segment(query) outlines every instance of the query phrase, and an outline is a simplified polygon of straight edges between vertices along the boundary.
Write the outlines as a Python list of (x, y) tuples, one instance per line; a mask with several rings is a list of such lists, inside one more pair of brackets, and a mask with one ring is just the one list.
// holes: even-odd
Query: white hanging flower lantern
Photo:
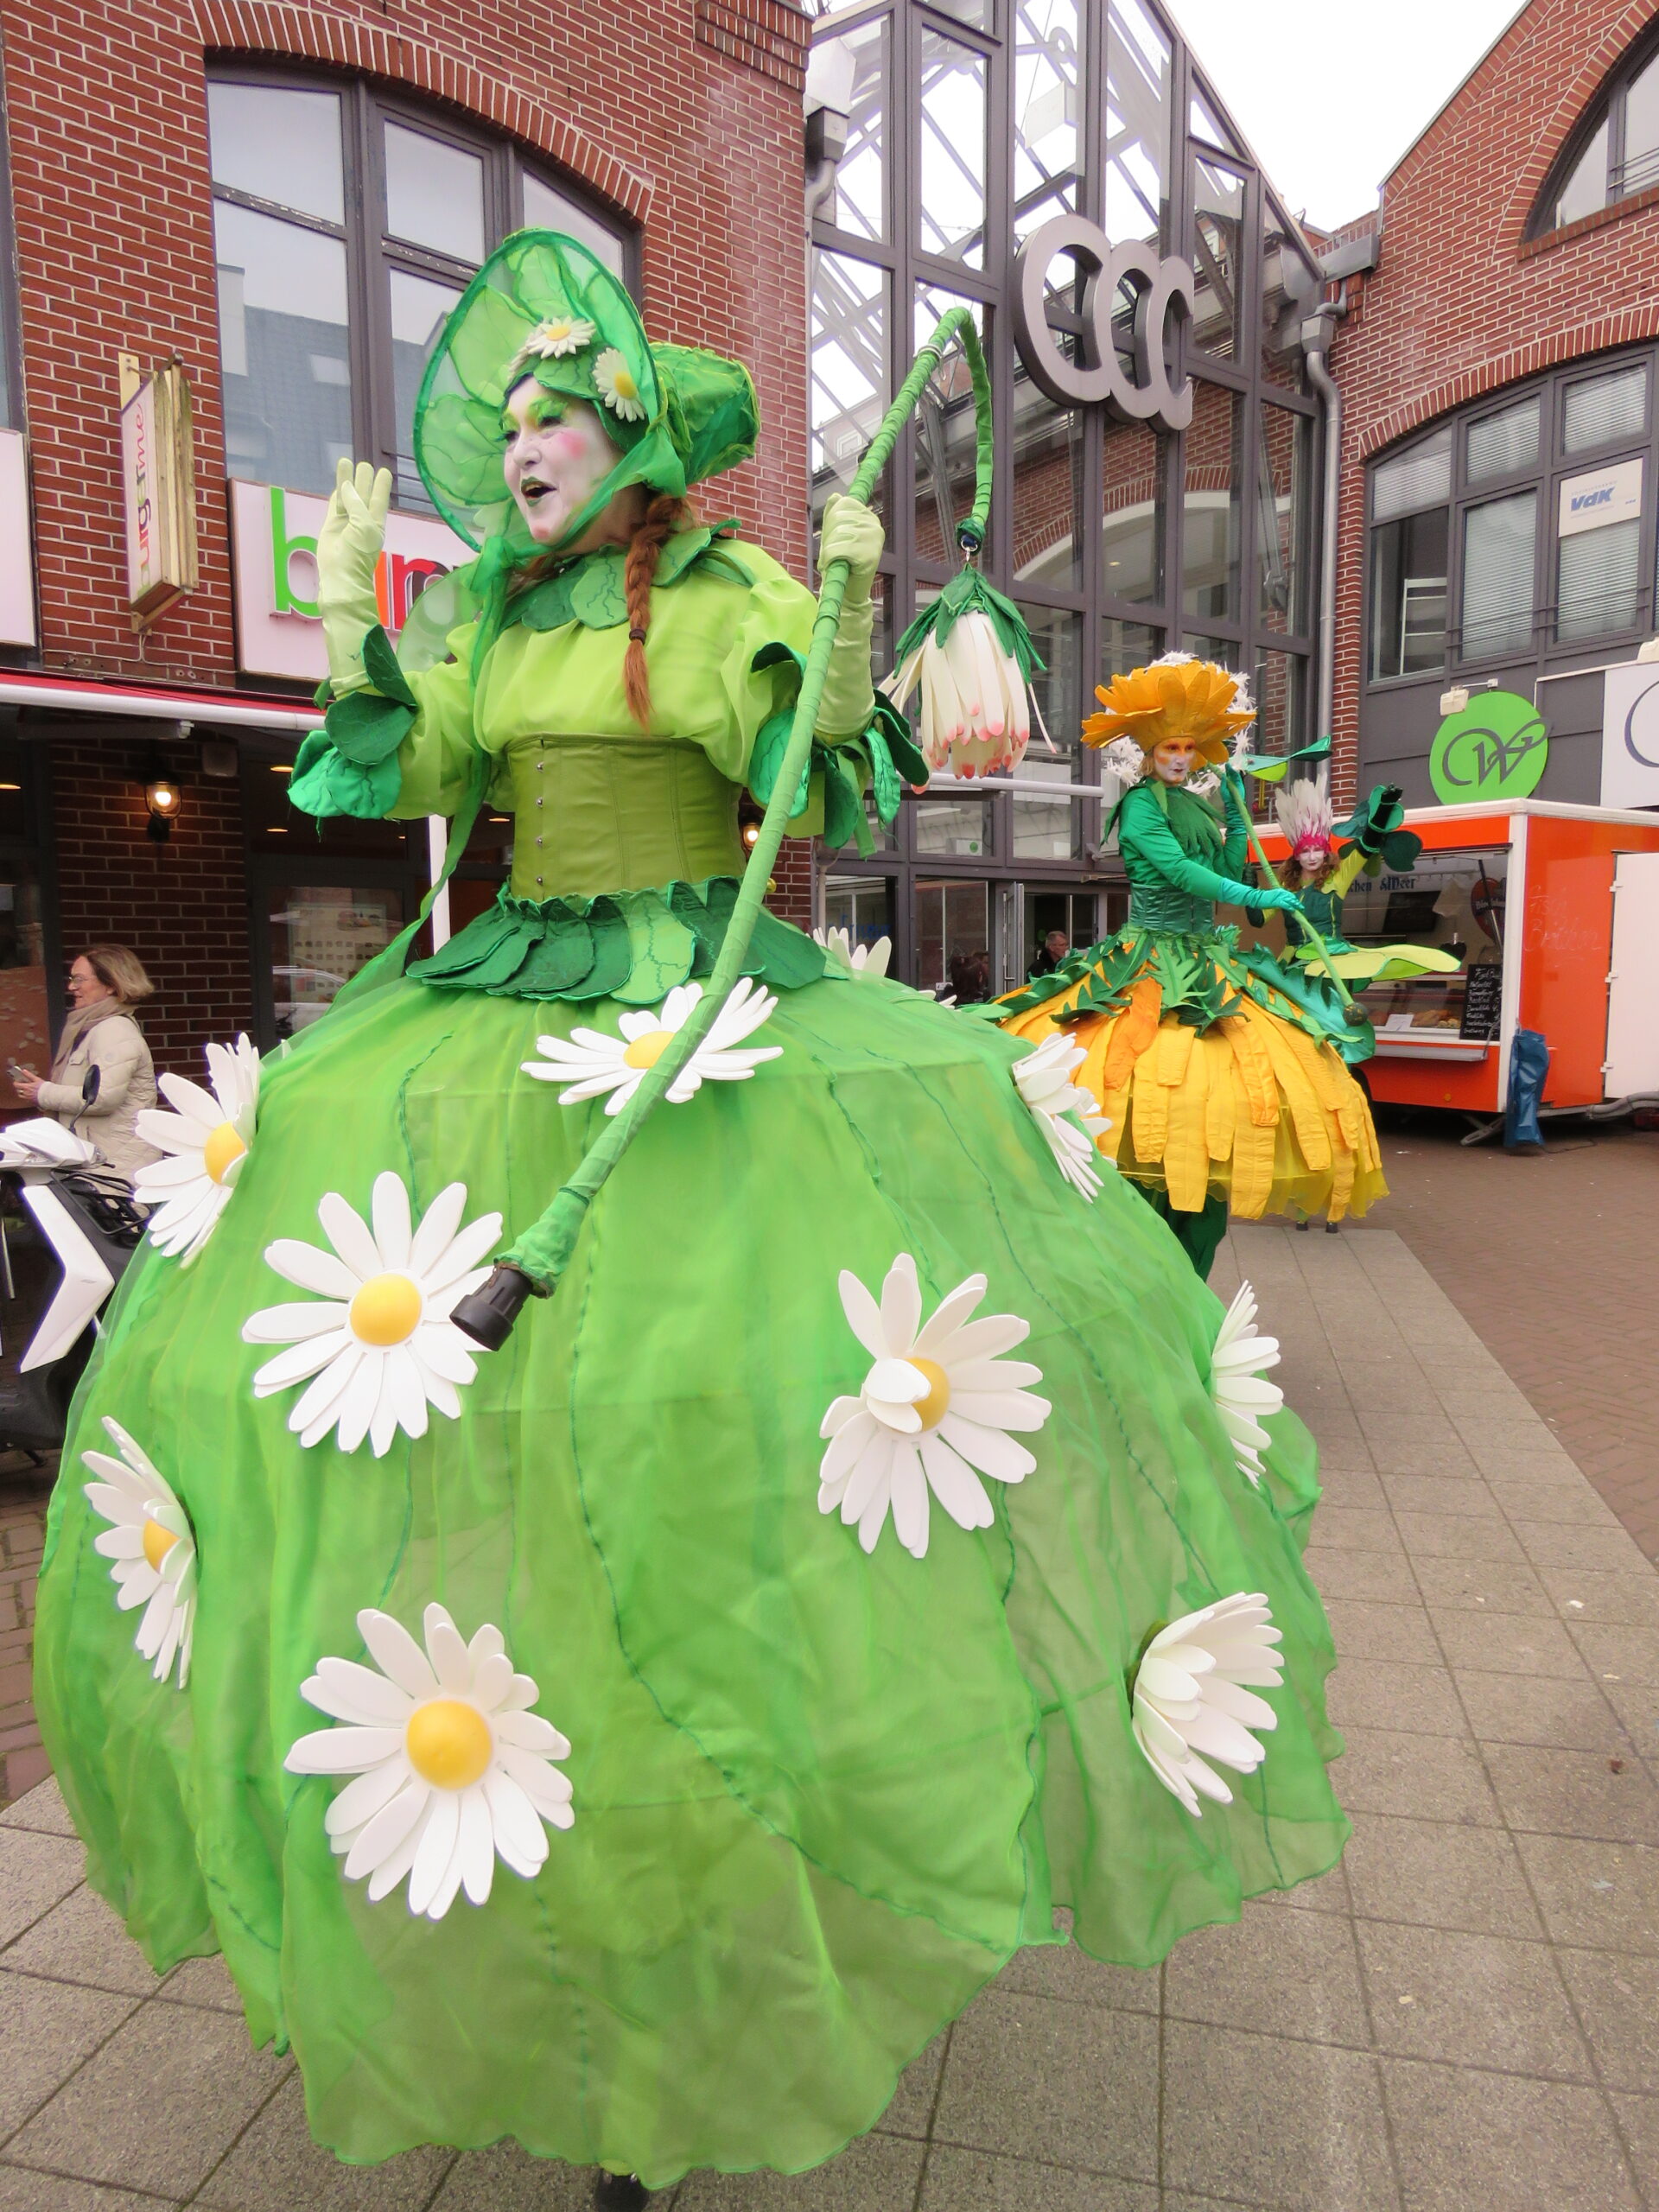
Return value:
[(1236, 1465), (1254, 1486), (1260, 1484), (1263, 1471), (1261, 1453), (1273, 1440), (1262, 1421), (1283, 1408), (1284, 1393), (1280, 1387), (1263, 1379), (1266, 1370), (1280, 1363), (1278, 1339), (1255, 1333), (1257, 1306), (1251, 1284), (1242, 1283), (1224, 1317), (1212, 1351), (1211, 1396), (1235, 1449)]
[(1024, 756), (1031, 734), (1030, 676), (1042, 665), (1017, 608), (987, 584), (971, 564), (952, 579), (899, 639), (894, 670), (880, 687), (901, 707), (919, 692), (921, 748), (929, 766), (965, 778), (1013, 770)]
[(1250, 1730), (1270, 1731), (1277, 1726), (1274, 1710), (1250, 1688), (1277, 1688), (1282, 1678), (1282, 1661), (1275, 1648), (1281, 1639), (1262, 1593), (1238, 1593), (1179, 1618), (1154, 1635), (1142, 1654), (1132, 1686), (1132, 1730), (1141, 1748), (1160, 1781), (1193, 1816), (1201, 1815), (1200, 1794), (1224, 1805), (1233, 1792), (1207, 1762), (1209, 1758), (1246, 1776), (1256, 1770), (1266, 1753)]

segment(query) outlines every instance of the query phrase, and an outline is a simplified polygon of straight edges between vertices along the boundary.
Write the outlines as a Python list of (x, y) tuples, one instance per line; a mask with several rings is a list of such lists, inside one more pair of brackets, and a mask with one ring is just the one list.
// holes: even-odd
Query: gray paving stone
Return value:
[(289, 2063), (251, 2050), (241, 2024), (206, 2011), (156, 2003), (143, 2005), (8, 2145), (12, 2158), (89, 2179), (135, 2184), (162, 2195), (188, 2195), (200, 2185), (256, 2110), (289, 2070)]
[(19, 1828), (0, 1831), (0, 1946), (8, 1945), (82, 1883), (85, 1870), (84, 1853), (78, 1840)]
[(1556, 1942), (1659, 1957), (1659, 1848), (1524, 1834), (1515, 1839), (1551, 1936)]
[(1075, 1944), (1030, 1947), (1019, 1952), (994, 1985), (1001, 1993), (1030, 1993), (1139, 2012), (1157, 2013), (1160, 2002), (1160, 1976), (1157, 1969), (1137, 1969), (1096, 1961)]
[(1544, 1935), (1515, 1842), (1500, 1829), (1456, 1826), (1436, 1821), (1370, 1815), (1358, 1820), (1344, 1859), (1355, 1913), (1362, 1917), (1413, 1923), (1433, 1928), (1526, 1936)]
[(1527, 1556), (1539, 1567), (1577, 1568), (1607, 1573), (1639, 1573), (1648, 1563), (1623, 1529), (1519, 1519), (1511, 1523)]
[(1589, 2082), (1594, 2078), (1589, 2055), (1546, 1943), (1369, 1921), (1357, 1929), (1377, 2048), (1401, 2054), (1543, 2077)]
[(951, 2039), (934, 2132), (934, 2140), (1014, 2156), (1052, 2160), (1139, 2181), (1156, 2181), (1157, 2024), (1142, 2015), (993, 1990), (978, 1999), (957, 2024)]
[(931, 2129), (949, 2033), (942, 2033), (903, 2071), (893, 2097), (875, 2125), (880, 2131), (925, 2139)]
[(1253, 1908), (1268, 1908), (1277, 1910), (1313, 1911), (1347, 1915), (1351, 1910), (1343, 1866), (1340, 1861), (1324, 1874), (1297, 1883), (1289, 1889), (1265, 1891), (1249, 1901)]
[(1592, 1624), (1570, 1630), (1572, 1639), (1592, 1671), (1605, 1677), (1610, 1675), (1627, 1683), (1659, 1685), (1659, 1630), (1620, 1624)]
[(1226, 2029), (1171, 2022), (1166, 2030), (1165, 2179), (1167, 2187), (1291, 2212), (1390, 2212), (1399, 2202), (1392, 2178), (1376, 2062), (1370, 2056), (1331, 2046), (1292, 2042)]
[(130, 1999), (17, 1974), (0, 1976), (0, 2135), (20, 2126), (126, 2018), (134, 2007)]
[(1423, 1599), (1432, 1608), (1555, 1616), (1559, 1610), (1545, 1588), (1541, 1573), (1524, 1562), (1479, 1561), (1416, 1554), (1410, 1562)]
[(1506, 1821), (1512, 1829), (1616, 1841), (1646, 1842), (1659, 1837), (1659, 1795), (1640, 1763), (1632, 1758), (1611, 1758), (1601, 1753), (1516, 1745), (1492, 1745), (1486, 1752), (1488, 1770)]
[(1578, 1475), (1571, 1461), (1563, 1459), (1565, 1471), (1560, 1482), (1493, 1478), (1489, 1485), (1506, 1516), (1515, 1522), (1546, 1522), (1618, 1530), (1617, 1517), (1582, 1478), (1569, 1482), (1566, 1474)]
[(1350, 1815), (1370, 1812), (1482, 1825), (1499, 1825), (1498, 1811), (1472, 1740), (1370, 1728), (1347, 1731), (1347, 1754), (1338, 1768), (1342, 1800)]
[(1540, 1569), (1538, 1577), (1560, 1618), (1569, 1624), (1621, 1624), (1659, 1626), (1659, 1574), (1648, 1568), (1629, 1573), (1547, 1567)]
[(1443, 1668), (1399, 1664), (1378, 1660), (1344, 1658), (1328, 1681), (1328, 1713), (1334, 1725), (1345, 1731), (1355, 1726), (1375, 1726), (1430, 1734), (1465, 1735), (1470, 1732), (1450, 1674)]
[(1370, 1471), (1347, 1467), (1328, 1461), (1322, 1453), (1318, 1471), (1324, 1500), (1332, 1507), (1368, 1511), (1386, 1510), (1388, 1502), (1378, 1477)]
[[(532, 2158), (514, 2142), (504, 2142), (486, 2149), (462, 2153), (455, 2161), (432, 2204), (431, 2212), (592, 2212), (594, 2170), (574, 2167), (557, 2161)], [(666, 2194), (660, 2200), (666, 2212), (673, 2199)], [(915, 2154), (918, 2164), (922, 2147), (918, 2145)]]
[(242, 2003), (222, 1956), (215, 1955), (183, 1961), (162, 1983), (159, 1994), (162, 2001), (198, 2006), (240, 2015)]
[(112, 1910), (90, 1888), (82, 1884), (0, 1955), (0, 1967), (29, 1972), (65, 1981), (145, 1998), (156, 1992), (161, 1982)]
[(930, 2153), (918, 2212), (1159, 2212), (1159, 2191), (1154, 2188), (1056, 2166), (1009, 2159), (939, 2144)]
[(1440, 1663), (1440, 1656), (1426, 1610), (1421, 1606), (1332, 1599), (1326, 1608), (1340, 1661), (1350, 1656), (1433, 1665)]
[(1326, 1500), (1317, 1510), (1317, 1539), (1322, 1550), (1338, 1549), (1389, 1553), (1398, 1555), (1402, 1549), (1391, 1513), (1382, 1506), (1364, 1510)]
[(1603, 1686), (1586, 1678), (1567, 1680), (1457, 1669), (1454, 1678), (1475, 1735), (1480, 1741), (1590, 1750), (1613, 1756), (1630, 1751), (1627, 1733), (1603, 1693)]
[(311, 2212), (423, 2212), (454, 2158), (453, 2152), (433, 2148), (414, 2149), (374, 2166), (345, 2164), (313, 2141), (306, 2121), (302, 2085), (295, 2073), (257, 2115), (203, 2185), (194, 2202), (232, 2212), (291, 2212), (298, 2205)]
[(55, 1778), (49, 1777), (0, 1812), (0, 1827), (14, 1827), (66, 1837), (73, 1837), (76, 1832)]
[(1584, 1663), (1570, 1634), (1557, 1622), (1540, 1616), (1491, 1613), (1484, 1610), (1430, 1609), (1433, 1628), (1452, 1669), (1583, 1680)]
[(1659, 2203), (1659, 2098), (1614, 2093), (1609, 2099), (1625, 2139), (1639, 2187), (1643, 2190), (1649, 2205)]
[[(1409, 1562), (1403, 1554), (1358, 1548), (1327, 1548), (1322, 1544), (1311, 1544), (1303, 1557), (1306, 1568), (1325, 1599), (1348, 1599), (1414, 1605), (1419, 1602), (1419, 1589)], [(1314, 1535), (1322, 1538), (1325, 1532), (1323, 1508), (1314, 1523)]]
[(175, 2200), (109, 2189), (63, 2177), (31, 2171), (0, 2163), (0, 2212), (163, 2212)]
[(798, 2177), (760, 2173), (726, 2177), (701, 2172), (688, 2177), (676, 2200), (676, 2212), (911, 2212), (925, 2152), (924, 2145), (893, 2137), (872, 2135), (855, 2143), (830, 2164)]
[(1395, 1513), (1446, 1513), (1502, 1521), (1502, 1514), (1486, 1484), (1481, 1478), (1412, 1476), (1385, 1474), (1377, 1478)]
[(1605, 2081), (1613, 2088), (1659, 2096), (1659, 1960), (1616, 1956), (1602, 1952), (1561, 1949), (1555, 1955), (1578, 2009)]
[(1266, 1910), (1251, 1906), (1239, 1925), (1199, 1929), (1174, 1946), (1166, 1968), (1166, 2016), (1315, 2041), (1363, 2045), (1370, 2040), (1351, 1926), (1337, 1915)]
[(1389, 2056), (1381, 2061), (1406, 2203), (1414, 2212), (1637, 2212), (1640, 2202), (1605, 2104), (1595, 2089)]
[(1524, 1554), (1508, 1524), (1500, 1519), (1476, 1515), (1402, 1511), (1395, 1515), (1402, 1540), (1410, 1558), (1446, 1558), (1472, 1561), (1522, 1562)]

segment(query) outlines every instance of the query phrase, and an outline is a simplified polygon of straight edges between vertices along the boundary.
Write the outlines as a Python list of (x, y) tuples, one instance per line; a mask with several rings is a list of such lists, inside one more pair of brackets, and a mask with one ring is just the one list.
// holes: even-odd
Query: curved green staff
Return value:
[[(1296, 913), (1297, 926), (1306, 932), (1351, 1023), (1365, 1019), (1336, 968), (1323, 937), (1304, 911)], [(1276, 873), (1265, 853), (1251, 811), (1242, 769), (1229, 764), (1223, 772), (1232, 779), (1247, 825), (1252, 855), (1271, 885), (1281, 889)], [(1328, 753), (1331, 741), (1327, 738), (1294, 755), (1277, 757), (1258, 768), (1252, 760), (1243, 765), (1262, 780), (1278, 781), (1292, 761)]]
[[(453, 1319), (466, 1333), (487, 1349), (499, 1348), (529, 1296), (551, 1294), (569, 1263), (589, 1205), (705, 1038), (741, 974), (754, 928), (808, 760), (830, 657), (838, 630), (849, 567), (836, 558), (826, 568), (788, 744), (707, 986), (692, 1014), (639, 1084), (628, 1105), (607, 1126), (537, 1221), (502, 1255), (483, 1288), (455, 1306)], [(849, 497), (868, 503), (902, 428), (952, 340), (960, 337), (969, 367), (976, 413), (976, 496), (970, 513), (957, 526), (960, 543), (971, 554), (983, 544), (993, 489), (991, 390), (979, 338), (969, 308), (958, 307), (947, 311), (919, 352), (849, 486)]]

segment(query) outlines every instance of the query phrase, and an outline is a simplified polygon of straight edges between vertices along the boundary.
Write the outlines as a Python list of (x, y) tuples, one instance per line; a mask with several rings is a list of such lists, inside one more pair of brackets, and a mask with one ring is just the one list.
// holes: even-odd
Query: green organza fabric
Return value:
[[(633, 2170), (658, 2186), (695, 2167), (804, 2169), (875, 2122), (906, 2065), (1023, 1943), (1054, 1942), (1057, 1904), (1095, 1956), (1149, 1966), (1185, 1931), (1330, 1866), (1349, 1832), (1325, 1774), (1340, 1743), (1323, 1715), (1330, 1631), (1298, 1549), (1317, 1491), (1311, 1440), (1292, 1412), (1274, 1415), (1266, 1484), (1245, 1481), (1209, 1393), (1210, 1357), (1223, 1312), (1151, 1210), (1111, 1173), (1092, 1207), (1065, 1183), (1009, 1074), (1024, 1046), (892, 982), (841, 978), (787, 992), (760, 1037), (782, 1056), (656, 1116), (595, 1204), (569, 1273), (419, 1442), (399, 1434), (385, 1458), (300, 1444), (286, 1426), (292, 1391), (256, 1403), (243, 1319), (295, 1293), (263, 1257), (276, 1236), (321, 1243), (317, 1202), (332, 1190), (365, 1213), (374, 1177), (395, 1170), (421, 1210), (453, 1179), (513, 1233), (574, 1168), (602, 1115), (520, 1073), (539, 1033), (615, 1025), (618, 1009), (394, 983), (364, 993), (267, 1065), (253, 1147), (212, 1239), (188, 1268), (146, 1249), (130, 1269), (79, 1405), (54, 1506), (40, 1607), (37, 1687), (45, 1735), (100, 1891), (157, 1966), (222, 1949), (257, 2039), (292, 2044), (317, 2139), (352, 2161), (513, 2136), (534, 2153)], [(323, 1827), (338, 1782), (283, 1771), (288, 1749), (321, 1720), (297, 1694), (323, 1655), (362, 1658), (356, 1612), (376, 1606), (413, 1630), (436, 1599), (466, 1635), (493, 1622), (571, 1748), (575, 1821), (529, 1881), (497, 1865), (493, 1895), (431, 1923), (343, 1878)], [(836, 1294), (843, 1268), (874, 1289), (900, 1251), (918, 1262), (926, 1310), (975, 1270), (989, 1277), (983, 1312), (1023, 1316), (1051, 1410), (1023, 1483), (992, 1484), (995, 1525), (968, 1533), (935, 1507), (925, 1558), (901, 1550), (889, 1525), (872, 1554), (816, 1503), (823, 1414), (868, 1370)], [(1194, 1820), (1160, 1783), (1131, 1735), (1128, 1682), (1150, 1632), (1220, 1595), (1267, 1592), (1287, 1665), (1262, 1770)], [(200, 1598), (188, 1688), (155, 1681), (118, 1606), (79, 1464), (110, 1414), (140, 1442), (185, 1502), (199, 1544)]]

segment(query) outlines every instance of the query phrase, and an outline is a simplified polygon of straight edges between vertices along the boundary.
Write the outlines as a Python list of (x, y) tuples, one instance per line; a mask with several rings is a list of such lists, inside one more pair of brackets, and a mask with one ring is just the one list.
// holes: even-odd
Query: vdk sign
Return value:
[[(1191, 316), (1197, 301), (1192, 269), (1176, 256), (1160, 259), (1144, 242), (1112, 245), (1100, 227), (1079, 214), (1064, 214), (1043, 225), (1021, 245), (1014, 264), (1014, 308), (1017, 350), (1033, 382), (1056, 404), (1065, 407), (1104, 402), (1120, 418), (1131, 423), (1146, 422), (1171, 431), (1185, 429), (1192, 418), (1193, 396), (1189, 378), (1173, 384), (1166, 366), (1168, 327), (1172, 315)], [(1046, 313), (1046, 271), (1063, 253), (1071, 255), (1083, 272), (1081, 359), (1068, 359)], [(1126, 292), (1132, 299), (1132, 357), (1127, 364), (1115, 339), (1113, 322)]]

